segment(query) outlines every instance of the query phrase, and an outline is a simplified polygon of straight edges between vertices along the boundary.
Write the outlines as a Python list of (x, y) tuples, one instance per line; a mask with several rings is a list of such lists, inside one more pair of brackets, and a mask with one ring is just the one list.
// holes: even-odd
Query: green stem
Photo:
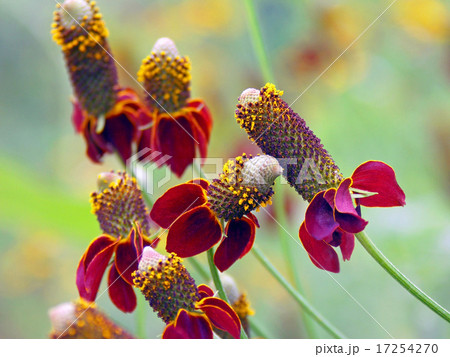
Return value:
[(274, 82), (274, 76), (265, 50), (261, 32), (258, 19), (253, 1), (254, 0), (245, 0), (244, 2), (246, 9), (250, 33), (253, 45), (257, 56), (261, 71), (263, 75), (264, 81), (269, 82)]
[(255, 256), (258, 260), (285, 289), (304, 310), (306, 312), (318, 323), (335, 338), (346, 338), (346, 336), (320, 314), (299, 292), (295, 290), (292, 286), (280, 273), (265, 256), (259, 249), (255, 244), (252, 249), (252, 251)]
[[(214, 263), (214, 249), (212, 248), (207, 251), (207, 256), (211, 274), (214, 284), (218, 292), (220, 298), (225, 301), (229, 304), (229, 301), (227, 296), (225, 292), (221, 281), (220, 278), (218, 270)], [(245, 332), (244, 328), (241, 325), (241, 334), (240, 338), (243, 339), (248, 339), (248, 337)]]
[(252, 336), (260, 337), (265, 339), (269, 339), (269, 334), (267, 333), (263, 330), (255, 319), (251, 317), (247, 317), (249, 322), (249, 323), (252, 333), (253, 331)]
[[(282, 248), (283, 254), (286, 260), (289, 275), (290, 275), (298, 292), (304, 294), (299, 274), (299, 269), (296, 269), (296, 263), (293, 256), (293, 251), (289, 246), (291, 237), (287, 233), (285, 229), (288, 225), (283, 204), (285, 200), (285, 191), (282, 186), (280, 180), (277, 181), (275, 191), (277, 192), (277, 196), (273, 201), (273, 208), (278, 230), (278, 234)], [(308, 338), (316, 338), (314, 326), (310, 317), (301, 307), (300, 311), (306, 334)]]
[(411, 294), (436, 313), (450, 323), (450, 313), (426, 294), (397, 269), (395, 265), (388, 260), (383, 254), (374, 244), (364, 231), (356, 234), (357, 239), (366, 250), (385, 271), (389, 274)]

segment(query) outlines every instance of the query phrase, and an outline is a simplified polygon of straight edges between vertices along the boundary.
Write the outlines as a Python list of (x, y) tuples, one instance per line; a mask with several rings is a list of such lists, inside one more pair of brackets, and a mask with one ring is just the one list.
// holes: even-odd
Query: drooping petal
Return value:
[(361, 205), (369, 207), (382, 207), (405, 206), (405, 194), (398, 184), (396, 178), (393, 168), (381, 161), (367, 161), (356, 168), (352, 175), (353, 182), (352, 187), (371, 192), (376, 192), (377, 194), (369, 197), (361, 198), (360, 201)]
[(220, 223), (211, 210), (205, 206), (201, 206), (192, 209), (182, 215), (174, 222), (169, 230), (167, 238), (166, 251), (175, 253), (182, 258), (196, 255), (209, 249), (219, 241), (222, 235), (222, 231)]
[(200, 293), (201, 298), (209, 297), (213, 297), (214, 295), (214, 291), (208, 286), (204, 284), (202, 284), (197, 287), (198, 289), (199, 295)]
[(133, 279), (131, 275), (134, 271), (138, 269), (138, 262), (139, 260), (134, 246), (130, 236), (129, 237), (120, 241), (117, 246), (115, 256), (115, 264), (119, 273), (120, 273), (122, 277), (128, 284), (133, 285)]
[(186, 183), (190, 183), (199, 185), (205, 190), (207, 190), (209, 185), (209, 182), (205, 179), (201, 178), (198, 178), (187, 181)]
[[(106, 254), (112, 254), (108, 248), (111, 247), (113, 248), (117, 242), (112, 236), (104, 235), (99, 237), (92, 241), (86, 251), (83, 255), (79, 263), (77, 270), (76, 279), (76, 283), (80, 296), (81, 297), (89, 301), (94, 301), (97, 293), (98, 285), (96, 289), (92, 289), (92, 285), (88, 287), (91, 289), (87, 290), (86, 281), (87, 270), (90, 265), (95, 257), (106, 249)], [(94, 273), (100, 274), (96, 277), (100, 279), (98, 283), (99, 284), (106, 268), (106, 265), (103, 271), (100, 269)], [(89, 274), (93, 275), (94, 271)]]
[(207, 201), (206, 195), (204, 190), (200, 185), (194, 184), (180, 184), (169, 189), (155, 202), (150, 213), (152, 219), (163, 228), (169, 228), (176, 219), (181, 215), (194, 208), (205, 204)]
[(213, 122), (211, 114), (208, 108), (204, 102), (200, 99), (196, 99), (188, 101), (187, 107), (191, 107), (197, 109), (194, 111), (192, 111), (192, 114), (195, 118), (198, 124), (202, 129), (205, 134), (207, 141), (209, 141), (210, 134), (212, 127)]
[(344, 261), (349, 260), (353, 251), (355, 244), (355, 237), (353, 234), (342, 231), (341, 242), (340, 247), (343, 258)]
[(79, 133), (82, 131), (82, 127), (85, 119), (85, 116), (81, 107), (79, 103), (74, 98), (72, 101), (73, 107), (72, 118), (72, 122), (77, 133)]
[(214, 256), (214, 262), (218, 269), (222, 272), (226, 270), (238, 259), (245, 255), (250, 250), (253, 245), (255, 237), (255, 226), (253, 222), (246, 217), (239, 219), (234, 219), (229, 222), (226, 227), (226, 236), (217, 249)]
[(320, 241), (313, 238), (308, 232), (305, 226), (305, 222), (303, 222), (300, 228), (299, 233), (299, 237), (313, 264), (319, 268), (331, 272), (338, 273), (340, 269), (338, 255), (331, 246), (324, 241)]
[(112, 302), (117, 307), (122, 311), (127, 313), (132, 312), (136, 308), (137, 302), (136, 296), (133, 290), (132, 285), (128, 284), (122, 277), (116, 268), (115, 264), (112, 264), (108, 276), (108, 292)]
[[(331, 234), (339, 225), (335, 220), (333, 214), (333, 208), (324, 197), (325, 191), (320, 191), (322, 192), (317, 193), (313, 199), (310, 203), (306, 211), (305, 216), (305, 222), (306, 228), (310, 235), (317, 240), (323, 239)], [(334, 189), (329, 189), (326, 193), (329, 196), (328, 192), (333, 192)]]
[(335, 197), (335, 204), (334, 219), (338, 222), (340, 227), (345, 231), (352, 233), (357, 233), (362, 231), (367, 226), (368, 222), (360, 217), (354, 207), (349, 188), (351, 186), (352, 180), (351, 178), (347, 178), (341, 182), (336, 192)]
[(206, 135), (193, 116), (192, 113), (188, 113), (190, 114), (186, 116), (190, 119), (192, 131), (193, 131), (194, 137), (197, 142), (198, 149), (202, 164), (204, 163), (204, 161), (207, 157), (208, 141), (206, 137)]
[(202, 310), (207, 316), (213, 325), (218, 328), (227, 332), (235, 338), (237, 339), (240, 337), (241, 325), (240, 320), (238, 316), (231, 306), (221, 299), (214, 297), (208, 297), (199, 301), (196, 305), (196, 307)]
[(258, 220), (256, 216), (250, 212), (245, 215), (249, 218), (249, 219), (253, 221), (253, 222), (257, 228), (260, 228), (260, 225)]
[(106, 120), (105, 127), (102, 134), (106, 141), (112, 145), (118, 153), (122, 159), (124, 163), (131, 157), (132, 153), (132, 145), (133, 139), (135, 135), (135, 128), (126, 115), (120, 113), (120, 115), (111, 117), (104, 119)]
[(161, 152), (165, 155), (169, 155), (170, 157), (166, 163), (177, 176), (181, 177), (187, 167), (192, 164), (192, 162), (195, 156), (195, 150), (197, 143), (194, 137), (194, 132), (188, 119), (183, 116), (173, 118), (168, 116), (162, 116), (158, 122), (155, 129), (156, 145), (153, 149)]
[(208, 320), (203, 316), (199, 314), (188, 312), (182, 308), (178, 313), (178, 314), (174, 322), (167, 325), (163, 333), (162, 338), (165, 339), (213, 339), (213, 332), (210, 324)]

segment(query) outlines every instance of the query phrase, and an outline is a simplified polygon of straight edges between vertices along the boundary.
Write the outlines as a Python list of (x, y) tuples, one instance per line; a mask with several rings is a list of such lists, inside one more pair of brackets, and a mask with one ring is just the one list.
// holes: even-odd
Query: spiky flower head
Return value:
[(146, 98), (149, 106), (160, 111), (166, 110), (170, 113), (174, 112), (182, 108), (190, 97), (190, 82), (191, 78), (190, 71), (190, 63), (189, 58), (180, 56), (174, 42), (168, 38), (159, 38), (156, 42), (152, 50), (151, 54), (144, 59), (138, 73), (138, 79), (143, 85), (147, 93)]
[(273, 84), (268, 83), (260, 90), (252, 88), (244, 90), (239, 98), (235, 115), (238, 123), (247, 133), (250, 139), (256, 143), (265, 154), (275, 157), (283, 167), (283, 174), (289, 183), (305, 200), (310, 201), (317, 192), (333, 187), (337, 187), (344, 178), (329, 153), (325, 150), (319, 139), (307, 126), (304, 120), (290, 108), (288, 104), (281, 99), (283, 92), (276, 89)]
[(175, 319), (179, 310), (184, 309), (188, 311), (195, 311), (195, 304), (200, 298), (197, 287), (194, 280), (183, 265), (181, 259), (175, 254), (171, 253), (168, 257), (160, 254), (150, 247), (144, 247), (138, 270), (132, 273), (134, 286), (140, 290), (153, 309), (165, 323), (169, 323)]
[(150, 236), (150, 222), (148, 209), (143, 199), (141, 191), (135, 178), (130, 177), (126, 172), (115, 172), (113, 171), (99, 174), (97, 182), (100, 191), (91, 193), (92, 212), (96, 215), (102, 231), (115, 237), (126, 237), (135, 223), (139, 224), (143, 234), (146, 236)]
[(52, 326), (52, 330), (50, 333), (50, 338), (57, 339), (128, 339), (134, 337), (118, 326), (96, 308), (96, 304), (80, 299), (78, 301), (63, 303), (50, 309), (49, 314)]
[(116, 100), (116, 87), (118, 82), (116, 69), (107, 40), (108, 33), (99, 10), (94, 1), (88, 0), (66, 0), (61, 4), (57, 3), (57, 9), (54, 13), (54, 20), (52, 32), (54, 41), (61, 46), (77, 100), (88, 114), (97, 117), (105, 114), (113, 107)]
[(281, 175), (283, 170), (276, 159), (268, 155), (264, 155), (253, 157), (244, 153), (240, 156), (227, 161), (224, 166), (219, 178), (212, 181), (208, 188), (208, 201), (212, 210), (218, 218), (223, 218), (227, 221), (234, 218), (239, 218), (255, 209), (271, 204), (271, 198), (274, 192), (272, 187), (276, 178)]

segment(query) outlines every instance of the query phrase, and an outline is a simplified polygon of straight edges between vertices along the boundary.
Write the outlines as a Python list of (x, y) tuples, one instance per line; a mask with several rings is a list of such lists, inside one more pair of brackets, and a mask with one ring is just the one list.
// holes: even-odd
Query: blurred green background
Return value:
[[(407, 205), (402, 208), (364, 210), (364, 217), (370, 221), (367, 231), (379, 248), (410, 278), (445, 307), (450, 308), (450, 206), (450, 116), (449, 93), (450, 67), (448, 3), (438, 0), (398, 1), (310, 87), (309, 86), (388, 5), (391, 1), (274, 1), (255, 1), (265, 46), (276, 78), (275, 85), (285, 91), (284, 98), (290, 104), (304, 91), (293, 107), (321, 139), (345, 175), (350, 175), (359, 164), (370, 159), (382, 160), (394, 167), (400, 184), (406, 193)], [(90, 212), (89, 195), (95, 188), (97, 174), (121, 166), (113, 157), (107, 157), (103, 165), (92, 164), (84, 154), (85, 144), (71, 126), (71, 89), (60, 49), (51, 39), (50, 30), (55, 1), (0, 0), (0, 338), (45, 338), (51, 327), (46, 313), (50, 307), (76, 298), (75, 271), (79, 259), (90, 241), (100, 233), (95, 217)], [(211, 157), (228, 158), (244, 152), (258, 152), (234, 120), (234, 110), (239, 94), (246, 88), (264, 85), (249, 33), (243, 1), (99, 0), (98, 4), (110, 31), (110, 45), (117, 60), (133, 75), (158, 38), (168, 36), (175, 41), (181, 54), (191, 58), (193, 97), (203, 97), (213, 112), (214, 124), (209, 153)], [(341, 272), (333, 277), (314, 267), (298, 242), (297, 233), (306, 205), (292, 189), (286, 187), (286, 204), (289, 208), (290, 247), (295, 257), (307, 297), (318, 310), (351, 338), (389, 338), (388, 334), (368, 314), (372, 316), (395, 338), (450, 338), (450, 326), (412, 297), (378, 266), (358, 243), (350, 261), (341, 264)], [(298, 307), (250, 254), (229, 270), (243, 291), (247, 292), (256, 313), (254, 318), (274, 338), (296, 338), (305, 336)], [(267, 214), (261, 212), (257, 214), (263, 227), (257, 231), (257, 243), (281, 271), (286, 272), (277, 226)], [(118, 312), (105, 293), (97, 304), (116, 321), (133, 332), (135, 328), (135, 315)], [(163, 325), (148, 308), (147, 335), (154, 339), (162, 333)], [(119, 70), (122, 84), (141, 90), (124, 71)], [(316, 324), (317, 337), (330, 337)]]

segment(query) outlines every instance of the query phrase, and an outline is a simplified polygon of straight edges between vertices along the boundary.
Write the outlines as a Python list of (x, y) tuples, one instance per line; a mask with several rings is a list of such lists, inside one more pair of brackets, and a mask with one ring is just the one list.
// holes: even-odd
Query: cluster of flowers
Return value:
[[(215, 296), (214, 291), (206, 285), (197, 285), (182, 263), (181, 258), (193, 257), (218, 245), (213, 260), (219, 271), (224, 272), (252, 249), (259, 223), (253, 212), (271, 203), (275, 179), (282, 174), (303, 199), (309, 202), (304, 221), (300, 224), (299, 237), (314, 265), (330, 272), (339, 272), (339, 258), (334, 248), (339, 246), (344, 260), (350, 259), (355, 243), (355, 234), (363, 230), (368, 222), (361, 217), (361, 206), (374, 207), (401, 206), (405, 204), (405, 195), (397, 183), (393, 169), (381, 161), (368, 161), (359, 166), (350, 177), (344, 178), (335, 162), (302, 118), (281, 99), (283, 93), (270, 83), (259, 89), (251, 88), (244, 90), (238, 100), (235, 116), (238, 123), (264, 154), (254, 157), (244, 154), (228, 161), (219, 177), (210, 182), (199, 178), (170, 188), (148, 208), (135, 179), (124, 172), (110, 172), (101, 174), (98, 179), (99, 190), (91, 195), (92, 208), (104, 233), (91, 242), (79, 263), (75, 278), (81, 301), (53, 309), (51, 315), (54, 326), (53, 337), (130, 337), (93, 307), (104, 273), (108, 267), (108, 292), (113, 303), (123, 312), (133, 312), (136, 307), (135, 287), (140, 290), (159, 317), (167, 324), (162, 338), (212, 338), (216, 336), (238, 338), (251, 310), (244, 295), (234, 292), (228, 294), (229, 303)], [(171, 156), (165, 163), (180, 177), (198, 152), (205, 159), (212, 125), (210, 111), (202, 100), (190, 98), (190, 63), (188, 57), (180, 57), (173, 41), (166, 38), (159, 39), (137, 73), (145, 92), (145, 100), (141, 101), (133, 89), (119, 87), (114, 60), (106, 40), (107, 31), (98, 9), (92, 0), (67, 0), (55, 11), (54, 39), (62, 48), (74, 90), (73, 122), (77, 131), (82, 133), (87, 144), (87, 156), (97, 163), (105, 153), (117, 152), (125, 163), (137, 150), (150, 149), (150, 154), (142, 159), (157, 160), (155, 153)], [(162, 235), (167, 235), (165, 250), (168, 256), (159, 253), (155, 250)], [(88, 312), (82, 316), (80, 310), (84, 308)], [(71, 318), (83, 323), (70, 323)], [(90, 323), (91, 329), (80, 328)]]

